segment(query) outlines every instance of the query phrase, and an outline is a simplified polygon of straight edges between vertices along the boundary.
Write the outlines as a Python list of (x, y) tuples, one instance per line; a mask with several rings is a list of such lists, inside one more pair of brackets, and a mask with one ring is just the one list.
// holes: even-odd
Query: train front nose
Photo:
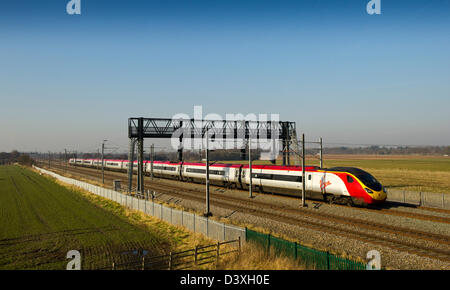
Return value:
[(370, 194), (375, 204), (376, 203), (380, 203), (385, 201), (387, 197), (387, 192), (385, 188), (383, 187), (384, 188), (380, 191), (374, 191), (372, 192), (374, 193)]

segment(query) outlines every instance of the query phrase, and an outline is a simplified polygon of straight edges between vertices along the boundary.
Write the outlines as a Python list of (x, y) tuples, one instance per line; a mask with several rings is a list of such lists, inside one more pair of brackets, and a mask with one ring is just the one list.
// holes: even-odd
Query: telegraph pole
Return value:
[(306, 135), (302, 134), (302, 207), (305, 207), (305, 194), (306, 188), (305, 171), (305, 136)]
[(67, 169), (67, 162), (68, 164), (67, 155), (67, 149), (64, 149), (64, 153), (65, 151), (64, 156), (64, 161), (65, 165), (64, 163), (65, 171), (66, 173)]
[(96, 169), (99, 170), (98, 158), (99, 160), (101, 156), (100, 155), (100, 150), (101, 149), (97, 148), (97, 156)]
[(249, 198), (253, 198), (252, 191), (252, 167), (251, 150), (251, 137), (249, 136), (248, 142), (248, 146), (249, 164), (249, 170), (250, 174), (249, 179), (250, 177), (249, 186)]
[(154, 176), (153, 171), (154, 155), (154, 144), (151, 145), (150, 155), (150, 159), (151, 163), (150, 166), (151, 170), (150, 171), (151, 179), (153, 182)]
[(212, 215), (210, 211), (210, 201), (209, 196), (210, 198), (209, 177), (209, 150), (208, 146), (209, 141), (208, 130), (206, 133), (206, 211), (205, 216), (207, 217)]
[(105, 183), (104, 180), (104, 156), (105, 142), (108, 140), (103, 140), (102, 145), (101, 161), (102, 168), (101, 166), (102, 172), (102, 181), (103, 185)]
[(321, 136), (320, 138), (320, 167), (322, 170), (323, 166), (323, 141)]

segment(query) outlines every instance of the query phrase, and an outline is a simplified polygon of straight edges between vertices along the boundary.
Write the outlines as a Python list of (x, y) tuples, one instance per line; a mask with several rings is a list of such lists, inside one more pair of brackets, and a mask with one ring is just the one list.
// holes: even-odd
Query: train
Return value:
[[(305, 179), (306, 197), (312, 199), (319, 199), (335, 203), (346, 203), (352, 205), (368, 205), (381, 204), (387, 199), (387, 191), (377, 179), (369, 173), (361, 169), (353, 167), (336, 167), (323, 169), (316, 166), (305, 166)], [(302, 167), (298, 166), (263, 165), (252, 165), (252, 185), (254, 189), (264, 193), (268, 193), (295, 196), (301, 196), (302, 186)], [(174, 179), (187, 182), (202, 183), (206, 178), (206, 164), (190, 162), (144, 161), (144, 173), (149, 176), (152, 169), (154, 177)], [(248, 164), (225, 164), (214, 163), (209, 165), (209, 174), (210, 184), (231, 188), (248, 190), (250, 182), (250, 169)], [(111, 170), (122, 171), (128, 171), (128, 160), (122, 160), (104, 159), (104, 168)], [(101, 167), (101, 159), (86, 159), (70, 158), (69, 165), (96, 168)], [(133, 170), (137, 171), (137, 161), (134, 161)]]

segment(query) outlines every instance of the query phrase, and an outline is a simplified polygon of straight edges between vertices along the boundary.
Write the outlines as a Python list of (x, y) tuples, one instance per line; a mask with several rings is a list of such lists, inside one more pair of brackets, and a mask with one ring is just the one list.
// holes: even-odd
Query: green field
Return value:
[(110, 266), (113, 260), (117, 263), (130, 258), (123, 252), (139, 249), (149, 250), (149, 255), (158, 255), (168, 250), (173, 242), (170, 237), (156, 233), (132, 223), (124, 217), (113, 213), (113, 207), (121, 207), (113, 202), (105, 202), (103, 208), (91, 202), (79, 192), (73, 191), (61, 185), (30, 170), (17, 166), (0, 166), (0, 269), (65, 269), (68, 262), (66, 255), (69, 250), (75, 249), (81, 251), (82, 269), (93, 269), (105, 266)]

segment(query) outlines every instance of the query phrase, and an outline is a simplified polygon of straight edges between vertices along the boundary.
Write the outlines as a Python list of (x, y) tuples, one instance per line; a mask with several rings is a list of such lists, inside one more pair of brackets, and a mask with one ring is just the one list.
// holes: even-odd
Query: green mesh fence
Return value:
[(246, 229), (246, 241), (254, 242), (263, 246), (267, 252), (273, 253), (277, 255), (283, 255), (298, 260), (309, 269), (328, 270), (365, 270), (365, 264), (340, 257), (330, 254), (327, 252), (317, 250), (300, 245), (295, 242), (288, 241), (272, 236), (269, 234), (263, 234), (252, 230)]

